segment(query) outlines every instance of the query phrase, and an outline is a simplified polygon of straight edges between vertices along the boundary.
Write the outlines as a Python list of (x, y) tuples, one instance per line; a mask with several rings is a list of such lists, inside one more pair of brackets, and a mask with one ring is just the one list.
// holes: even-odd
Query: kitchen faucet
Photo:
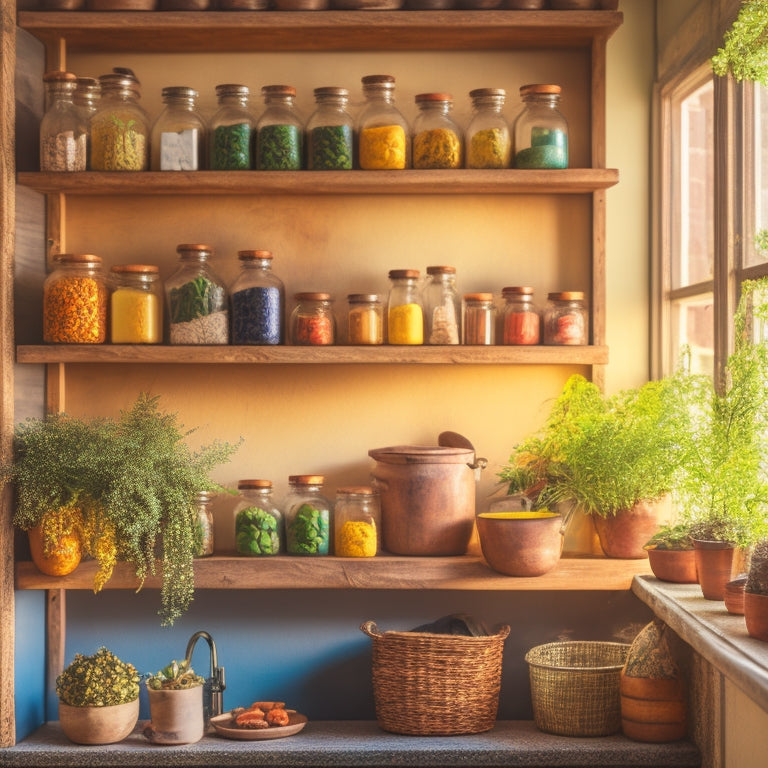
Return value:
[(191, 668), (191, 660), (195, 645), (198, 639), (203, 638), (208, 643), (210, 651), (210, 676), (205, 681), (203, 689), (203, 709), (206, 726), (210, 718), (223, 713), (223, 692), (226, 686), (224, 667), (218, 666), (216, 645), (211, 635), (207, 632), (202, 630), (194, 633), (188, 642), (186, 650), (186, 658), (187, 668)]

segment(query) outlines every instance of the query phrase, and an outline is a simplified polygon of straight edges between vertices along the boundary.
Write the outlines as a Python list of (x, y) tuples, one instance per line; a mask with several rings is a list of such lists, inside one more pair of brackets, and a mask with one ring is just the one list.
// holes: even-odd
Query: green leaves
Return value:
[(711, 62), (714, 73), (719, 76), (732, 75), (736, 81), (746, 80), (768, 85), (768, 3), (764, 0), (745, 0), (733, 24), (724, 36), (723, 45), (712, 58)]

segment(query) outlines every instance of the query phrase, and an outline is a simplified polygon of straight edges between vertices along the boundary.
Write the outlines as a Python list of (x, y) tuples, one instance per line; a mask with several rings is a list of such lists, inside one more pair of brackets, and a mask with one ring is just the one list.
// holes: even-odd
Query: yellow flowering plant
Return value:
[(101, 647), (95, 654), (88, 656), (78, 653), (58, 678), (56, 682), (56, 691), (60, 701), (71, 706), (81, 707), (92, 706), (98, 707), (109, 706), (132, 702), (138, 698), (140, 677), (135, 667), (131, 664), (123, 661), (105, 647)]

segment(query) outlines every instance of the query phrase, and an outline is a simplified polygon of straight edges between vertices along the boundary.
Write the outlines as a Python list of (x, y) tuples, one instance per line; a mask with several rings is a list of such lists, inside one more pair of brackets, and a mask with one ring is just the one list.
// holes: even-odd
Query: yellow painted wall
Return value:
[(723, 768), (764, 768), (768, 751), (768, 712), (762, 709), (732, 683), (725, 680), (725, 731), (724, 738), (725, 746)]

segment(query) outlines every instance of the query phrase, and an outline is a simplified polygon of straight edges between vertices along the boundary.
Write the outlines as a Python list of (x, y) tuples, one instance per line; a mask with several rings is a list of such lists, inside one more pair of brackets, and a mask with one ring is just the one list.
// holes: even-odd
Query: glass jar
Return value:
[(87, 145), (88, 125), (83, 115), (74, 102), (74, 96), (77, 86), (77, 78), (73, 73), (61, 71), (53, 71), (45, 74), (43, 80), (45, 87), (47, 108), (41, 120), (39, 133), (40, 167), (41, 171), (85, 171), (87, 166)]
[(204, 166), (205, 124), (197, 109), (198, 92), (192, 88), (180, 86), (171, 86), (162, 88), (162, 99), (165, 107), (154, 122), (151, 135), (151, 167), (153, 171), (190, 171), (201, 170)]
[(249, 556), (273, 556), (284, 553), (284, 539), (283, 514), (272, 500), (273, 486), (271, 480), (257, 479), (248, 479), (238, 481), (238, 489), (242, 498), (235, 507), (235, 549), (238, 554)]
[(561, 89), (559, 85), (545, 84), (533, 84), (520, 87), (520, 93), (524, 106), (514, 123), (515, 167), (523, 169), (568, 169), (568, 126), (565, 118), (559, 109)]
[(227, 290), (223, 282), (207, 263), (213, 252), (211, 246), (200, 244), (179, 244), (176, 249), (179, 256), (179, 267), (165, 283), (169, 325), (169, 340), (171, 344), (210, 345), (227, 344), (229, 339), (228, 304)]
[(54, 268), (43, 284), (43, 338), (46, 343), (92, 344), (105, 342), (107, 333), (108, 287), (103, 273), (101, 257), (91, 254), (69, 254), (56, 255)]
[(255, 123), (253, 116), (249, 110), (248, 103), (250, 92), (248, 86), (235, 84), (223, 84), (215, 86), (218, 108), (210, 120), (209, 143), (209, 166), (211, 170), (248, 170), (253, 167), (252, 148), (252, 140)]
[(543, 340), (545, 345), (588, 345), (588, 316), (584, 293), (580, 291), (551, 292), (544, 310), (543, 325)]
[(337, 489), (334, 510), (334, 555), (342, 557), (373, 557), (379, 553), (380, 509), (379, 496), (373, 488), (368, 486), (352, 486)]
[(394, 101), (395, 78), (387, 75), (370, 75), (362, 78), (363, 91), (365, 103), (358, 119), (358, 148), (359, 168), (366, 170), (397, 170), (410, 168), (410, 130), (407, 120), (397, 108)]
[(297, 475), (289, 477), (289, 505), (285, 508), (286, 552), (293, 555), (319, 556), (331, 554), (332, 503), (321, 494), (325, 476), (319, 475)]
[(533, 300), (533, 288), (524, 286), (513, 286), (503, 288), (502, 296), (505, 301), (503, 313), (503, 345), (536, 345), (540, 343), (541, 337), (541, 319), (539, 311)]
[(491, 88), (480, 88), (470, 91), (469, 96), (472, 101), (473, 113), (465, 133), (466, 167), (470, 169), (502, 169), (510, 167), (511, 153), (511, 138), (509, 125), (502, 111), (505, 104), (506, 94), (505, 89)]
[(135, 76), (127, 72), (120, 71), (100, 76), (101, 96), (97, 110), (91, 119), (91, 169), (97, 171), (146, 171), (149, 164), (149, 141), (150, 135), (149, 118), (139, 103), (141, 86)]
[(425, 343), (432, 345), (448, 345), (459, 344), (459, 318), (460, 314), (458, 294), (456, 288), (456, 269), (451, 266), (428, 266), (427, 271), (428, 279), (422, 292), (425, 321)]
[(346, 109), (349, 98), (349, 92), (346, 88), (330, 87), (323, 87), (313, 90), (317, 108), (308, 120), (306, 125), (307, 147), (307, 169), (312, 170), (349, 170), (353, 168), (354, 149), (353, 142), (353, 120)]
[(90, 136), (90, 122), (91, 118), (98, 108), (98, 104), (101, 96), (101, 87), (98, 79), (90, 77), (77, 77), (77, 84), (73, 99), (75, 104), (83, 119), (87, 129), (86, 142), (86, 170), (90, 170), (91, 141)]
[(240, 274), (230, 288), (230, 297), (232, 320), (232, 344), (277, 345), (284, 342), (284, 323), (285, 291), (283, 282), (272, 272), (273, 254), (267, 250), (240, 250), (237, 255), (241, 265)]
[(265, 101), (266, 109), (258, 120), (256, 127), (256, 169), (261, 170), (301, 170), (303, 155), (303, 122), (295, 107), (296, 90), (293, 86), (279, 85), (262, 86), (261, 91)]
[(214, 521), (212, 511), (210, 505), (213, 498), (213, 493), (206, 491), (200, 491), (195, 494), (195, 546), (194, 557), (204, 557), (213, 555), (214, 551)]
[(306, 292), (295, 294), (296, 305), (291, 316), (291, 340), (294, 345), (334, 345), (336, 338), (336, 324), (332, 308), (333, 300), (330, 294), (319, 292)]
[(419, 282), (420, 274), (419, 270), (407, 269), (399, 269), (388, 272), (391, 283), (388, 302), (387, 325), (388, 343), (396, 345), (419, 345), (423, 343), (423, 309), (419, 292)]
[(383, 311), (381, 299), (378, 294), (351, 294), (347, 296), (349, 308), (348, 317), (348, 344), (353, 345), (378, 345), (383, 344)]
[(470, 293), (464, 295), (463, 305), (462, 342), (466, 345), (493, 345), (495, 341), (495, 307), (492, 293)]
[(112, 266), (111, 271), (112, 291), (110, 295), (110, 341), (115, 344), (157, 344), (163, 341), (162, 321), (163, 317), (163, 294), (158, 267), (153, 265), (126, 264)]
[(452, 95), (445, 93), (421, 93), (414, 98), (419, 111), (413, 126), (413, 169), (454, 169), (463, 167), (463, 133), (451, 115), (453, 104)]

